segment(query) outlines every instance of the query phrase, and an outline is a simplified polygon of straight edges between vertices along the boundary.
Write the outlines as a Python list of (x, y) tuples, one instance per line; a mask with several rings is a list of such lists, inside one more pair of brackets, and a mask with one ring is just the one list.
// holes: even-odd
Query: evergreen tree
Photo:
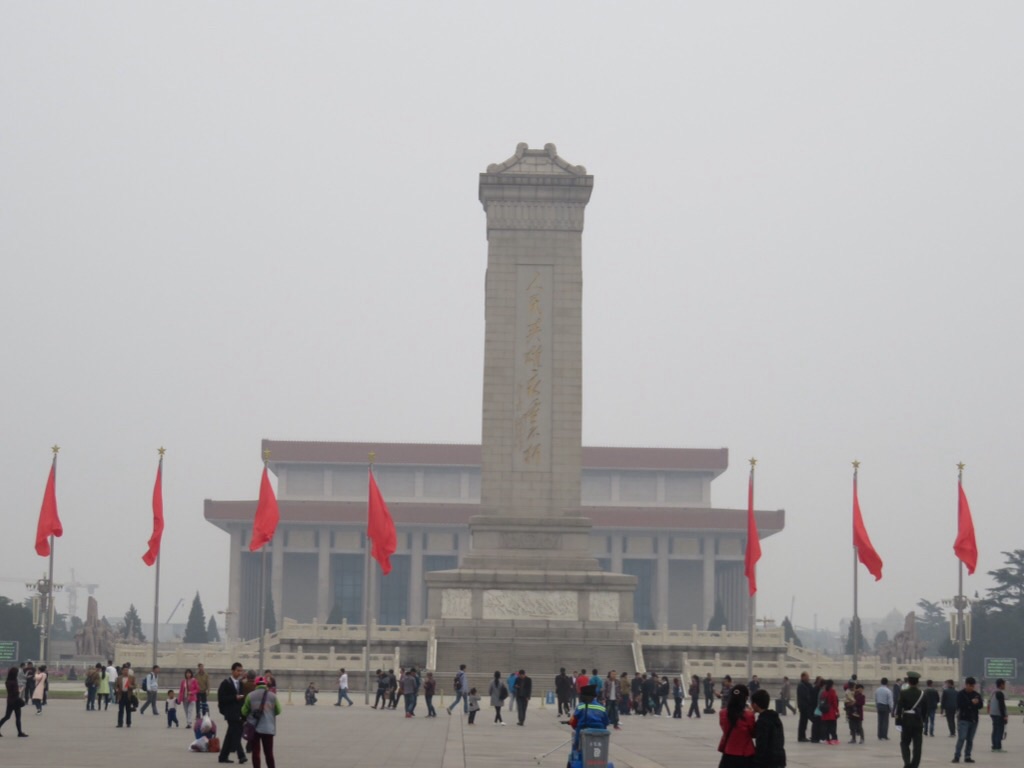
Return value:
[(31, 608), (26, 604), (18, 604), (6, 597), (0, 595), (0, 635), (6, 640), (17, 641), (19, 645), (19, 654), (21, 659), (39, 658), (39, 634), (33, 625)]
[(881, 629), (876, 635), (873, 646), (876, 652), (877, 652), (889, 642), (889, 636), (887, 630)]
[(207, 636), (207, 642), (213, 643), (221, 641), (217, 624), (215, 617), (211, 615), (208, 623), (206, 632)]
[(145, 642), (146, 638), (141, 629), (141, 619), (133, 603), (132, 603), (124, 618), (124, 622), (121, 631), (122, 638), (130, 642), (132, 641)]
[(858, 642), (858, 650), (860, 654), (870, 651), (870, 647), (866, 639), (863, 634), (859, 617), (851, 621), (845, 647), (845, 655), (853, 655), (854, 651), (854, 633), (856, 630)]
[(715, 609), (713, 615), (709, 621), (708, 630), (711, 631), (720, 631), (723, 626), (727, 624), (727, 618), (725, 612), (724, 605), (720, 598), (715, 600)]
[(803, 647), (803, 645), (793, 626), (788, 616), (783, 619), (782, 626), (784, 630), (784, 639), (788, 644), (791, 640), (796, 647)]
[(183, 640), (184, 643), (190, 643), (199, 644), (208, 642), (207, 627), (204, 612), (198, 590), (193, 601), (187, 623)]
[(332, 608), (327, 620), (327, 624), (342, 624), (344, 619), (342, 608), (341, 604), (336, 602)]
[(918, 601), (917, 606), (921, 611), (915, 615), (915, 620), (918, 639), (925, 644), (924, 656), (934, 656), (939, 655), (939, 648), (943, 638), (948, 638), (949, 632), (949, 626), (941, 605), (922, 598)]

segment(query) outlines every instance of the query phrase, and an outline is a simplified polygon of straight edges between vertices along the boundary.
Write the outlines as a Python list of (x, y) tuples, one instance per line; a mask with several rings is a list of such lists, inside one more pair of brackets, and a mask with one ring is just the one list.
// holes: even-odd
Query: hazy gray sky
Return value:
[(162, 612), (200, 589), (208, 612), (227, 607), (227, 536), (203, 520), (202, 499), (256, 498), (262, 439), (476, 442), (480, 437), (486, 219), (477, 200), (477, 173), (512, 154), (517, 142), (556, 143), (562, 156), (596, 176), (584, 234), (584, 439), (587, 444), (730, 448), (732, 468), (712, 486), (716, 506), (745, 505), (747, 457), (758, 456), (757, 506), (787, 509), (787, 531), (764, 542), (758, 612), (782, 620), (794, 595), (796, 624), (832, 626), (851, 611), (850, 461), (861, 459), (861, 505), (886, 573), (877, 585), (861, 570), (861, 614), (870, 617), (955, 593), (956, 463), (963, 460), (982, 558), (968, 590), (984, 589), (1002, 550), (1023, 547), (1020, 403), (1024, 170), (1023, 6), (1016, 3), (452, 3), (0, 3), (0, 319), (3, 331), (0, 479), (5, 495), (0, 593), (22, 598), (21, 580), (47, 567), (32, 547), (52, 443), (60, 443), (58, 494), (66, 534), (56, 544), (57, 579), (97, 582), (101, 612), (117, 616), (133, 601), (150, 620), (153, 573), (143, 564), (158, 446), (166, 445)]

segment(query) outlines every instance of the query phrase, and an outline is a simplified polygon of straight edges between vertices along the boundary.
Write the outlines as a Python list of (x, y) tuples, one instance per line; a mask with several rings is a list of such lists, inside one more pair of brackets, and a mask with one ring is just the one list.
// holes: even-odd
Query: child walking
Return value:
[(167, 691), (167, 698), (165, 704), (165, 711), (167, 719), (167, 727), (169, 728), (173, 725), (180, 728), (177, 716), (177, 701), (175, 697), (175, 692), (173, 689)]
[(471, 688), (469, 694), (467, 701), (468, 701), (469, 714), (468, 725), (474, 725), (475, 717), (480, 708), (480, 697), (477, 693), (477, 688)]

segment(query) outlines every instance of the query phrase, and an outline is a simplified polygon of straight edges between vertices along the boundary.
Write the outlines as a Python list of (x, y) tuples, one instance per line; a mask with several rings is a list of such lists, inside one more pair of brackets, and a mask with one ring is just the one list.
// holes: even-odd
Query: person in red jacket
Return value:
[(826, 679), (820, 695), (818, 707), (821, 711), (822, 731), (823, 740), (830, 745), (839, 745), (837, 730), (837, 724), (839, 703), (833, 680)]
[(718, 768), (751, 768), (755, 751), (753, 736), (755, 725), (755, 718), (753, 712), (746, 708), (749, 692), (745, 685), (739, 684), (730, 689), (727, 706), (719, 712), (719, 717), (722, 734), (718, 749), (722, 755)]

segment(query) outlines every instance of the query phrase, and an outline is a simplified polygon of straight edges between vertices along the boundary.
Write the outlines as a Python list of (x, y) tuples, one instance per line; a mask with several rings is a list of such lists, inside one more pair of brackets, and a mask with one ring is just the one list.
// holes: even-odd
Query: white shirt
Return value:
[(342, 673), (339, 678), (339, 689), (348, 689), (349, 686), (347, 673)]
[(886, 705), (893, 709), (894, 701), (893, 693), (887, 685), (876, 687), (874, 695), (876, 705)]
[(106, 674), (109, 682), (112, 686), (115, 682), (116, 683), (118, 672), (116, 668), (112, 665), (106, 668)]

